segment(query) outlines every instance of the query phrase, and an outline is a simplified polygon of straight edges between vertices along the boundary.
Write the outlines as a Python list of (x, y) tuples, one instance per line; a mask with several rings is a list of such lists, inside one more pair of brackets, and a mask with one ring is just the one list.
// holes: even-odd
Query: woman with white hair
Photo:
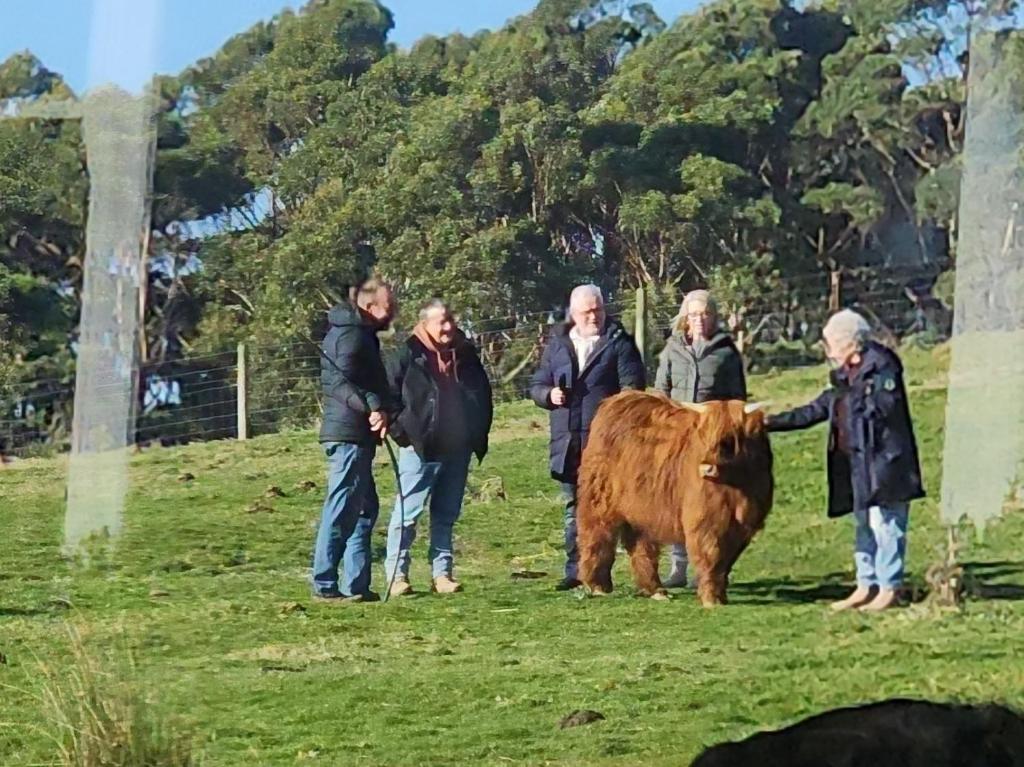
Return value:
[(876, 612), (894, 606), (903, 578), (909, 503), (924, 496), (916, 443), (899, 359), (893, 351), (871, 340), (867, 320), (849, 309), (833, 314), (823, 330), (824, 349), (832, 367), (831, 387), (806, 406), (767, 418), (766, 425), (771, 432), (801, 429), (828, 421), (830, 425), (828, 447), (829, 517), (839, 517), (853, 512), (856, 521), (855, 558), (857, 587), (849, 597), (833, 604), (834, 610), (858, 609)]
[[(743, 361), (730, 335), (720, 327), (715, 301), (707, 290), (694, 290), (684, 296), (679, 312), (673, 323), (673, 331), (661, 355), (655, 385), (657, 389), (677, 402), (700, 403), (715, 400), (747, 399)], [(685, 545), (679, 543), (670, 549), (671, 572), (664, 582), (665, 587), (681, 587), (687, 584), (688, 559)]]

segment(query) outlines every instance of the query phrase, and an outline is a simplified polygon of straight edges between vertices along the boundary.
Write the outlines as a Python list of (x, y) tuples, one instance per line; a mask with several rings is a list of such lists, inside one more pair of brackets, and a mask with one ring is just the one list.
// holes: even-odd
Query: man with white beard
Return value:
[(581, 285), (573, 290), (570, 299), (570, 321), (555, 328), (544, 350), (540, 365), (531, 380), (531, 397), (538, 406), (550, 411), (550, 469), (553, 478), (560, 482), (565, 503), (564, 524), (566, 562), (563, 579), (554, 587), (560, 591), (570, 590), (580, 585), (578, 578), (578, 551), (576, 539), (576, 485), (581, 456), (586, 444), (591, 423), (601, 402), (625, 389), (645, 389), (645, 371), (642, 358), (633, 338), (618, 320), (607, 317), (601, 290), (593, 285)]

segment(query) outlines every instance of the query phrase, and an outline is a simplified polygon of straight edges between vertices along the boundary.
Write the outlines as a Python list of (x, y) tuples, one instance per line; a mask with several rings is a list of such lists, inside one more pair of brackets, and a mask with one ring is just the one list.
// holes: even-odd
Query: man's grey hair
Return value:
[(440, 298), (433, 298), (423, 304), (419, 312), (419, 319), (421, 322), (427, 320), (430, 312), (436, 309), (440, 309), (447, 312), (450, 312), (450, 308), (446, 302)]
[(588, 297), (592, 297), (596, 298), (600, 305), (604, 306), (604, 300), (603, 295), (599, 287), (593, 284), (586, 284), (575, 287), (571, 293), (569, 303), (570, 309), (577, 304), (583, 299)]
[(869, 324), (863, 316), (850, 309), (845, 309), (838, 312), (831, 317), (823, 328), (823, 335), (829, 342), (842, 345), (851, 343), (859, 350), (863, 349), (869, 340), (872, 332)]

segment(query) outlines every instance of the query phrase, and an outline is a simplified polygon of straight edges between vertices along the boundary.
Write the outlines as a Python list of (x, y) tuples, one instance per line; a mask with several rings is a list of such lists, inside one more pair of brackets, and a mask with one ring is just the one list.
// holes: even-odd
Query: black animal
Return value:
[(812, 717), (782, 730), (756, 734), (740, 742), (722, 744), (709, 748), (692, 763), (691, 767), (878, 767), (1024, 767), (1024, 718), (1008, 708), (998, 705), (963, 705), (896, 699), (858, 707), (838, 709)]

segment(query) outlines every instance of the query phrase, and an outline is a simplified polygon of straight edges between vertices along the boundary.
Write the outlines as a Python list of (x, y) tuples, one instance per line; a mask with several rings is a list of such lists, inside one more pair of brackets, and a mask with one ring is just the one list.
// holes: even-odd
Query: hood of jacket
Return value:
[(897, 372), (902, 373), (902, 366), (897, 356), (885, 346), (873, 341), (869, 341), (861, 352), (861, 363), (853, 372), (844, 367), (830, 371), (830, 383), (835, 387), (841, 389), (850, 387), (854, 381), (864, 377), (883, 367), (893, 367)]
[[(605, 325), (598, 337), (606, 337), (610, 338), (617, 334), (620, 330), (624, 330), (624, 327), (618, 319), (610, 317), (606, 319)], [(569, 334), (575, 325), (573, 322), (569, 321), (555, 326), (551, 333), (553, 337), (568, 340)]]
[[(705, 340), (704, 349), (705, 354), (718, 348), (724, 346), (735, 346), (732, 337), (728, 332), (722, 330), (718, 330), (710, 338)], [(675, 331), (670, 337), (670, 341), (680, 344), (683, 346), (689, 346), (689, 344), (681, 331)]]
[(350, 302), (344, 301), (330, 309), (328, 313), (328, 321), (330, 325), (335, 327), (348, 326), (360, 326), (364, 324), (362, 317), (355, 305)]

